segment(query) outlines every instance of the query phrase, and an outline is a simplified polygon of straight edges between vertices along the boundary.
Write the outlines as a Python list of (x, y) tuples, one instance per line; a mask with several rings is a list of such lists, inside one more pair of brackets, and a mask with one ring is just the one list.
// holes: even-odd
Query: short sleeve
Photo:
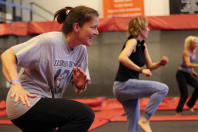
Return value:
[(17, 61), (17, 65), (18, 65), (25, 68), (32, 68), (36, 66), (37, 65), (38, 65), (40, 58), (40, 52), (41, 48), (40, 50), (41, 45), (40, 47), (41, 42), (39, 37), (37, 37), (39, 36), (35, 37), (23, 43), (16, 45), (12, 47), (11, 47), (14, 51), (16, 55)]
[(81, 63), (78, 65), (82, 70), (83, 68), (83, 70), (87, 76), (87, 77), (89, 81), (90, 84), (91, 82), (91, 80), (88, 67), (88, 57), (86, 47), (84, 47), (83, 50), (82, 54), (79, 61)]

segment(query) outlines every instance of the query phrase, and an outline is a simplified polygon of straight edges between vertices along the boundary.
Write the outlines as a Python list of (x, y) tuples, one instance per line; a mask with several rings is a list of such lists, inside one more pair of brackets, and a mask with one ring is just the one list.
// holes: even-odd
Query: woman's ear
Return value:
[(79, 23), (74, 23), (73, 26), (73, 30), (74, 32), (78, 32), (80, 30), (80, 26)]

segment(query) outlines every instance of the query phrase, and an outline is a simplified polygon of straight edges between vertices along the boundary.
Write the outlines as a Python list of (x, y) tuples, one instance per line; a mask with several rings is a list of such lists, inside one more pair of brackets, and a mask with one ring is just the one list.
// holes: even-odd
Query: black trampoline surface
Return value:
[[(198, 120), (196, 121), (159, 121), (151, 122), (151, 127), (153, 132), (198, 132)], [(127, 132), (127, 122), (110, 122), (102, 126), (97, 128), (91, 131), (92, 132)], [(157, 111), (155, 115), (175, 115), (175, 111)], [(198, 115), (198, 110), (195, 110), (195, 112), (185, 111), (183, 112), (181, 116), (184, 115)], [(140, 128), (140, 131), (138, 132), (143, 132)]]
[[(198, 132), (198, 121), (180, 121), (182, 122), (175, 121), (177, 122), (173, 121), (175, 122), (151, 122), (151, 125), (153, 132)], [(127, 123), (125, 122), (111, 122), (105, 125), (95, 129), (90, 132), (127, 132)], [(20, 132), (20, 130), (14, 126), (12, 125), (1, 125), (0, 128), (0, 132)], [(140, 132), (143, 132), (141, 129)]]
[[(182, 121), (180, 122), (176, 121), (172, 122), (173, 121), (169, 122), (151, 122), (152, 131), (155, 132), (198, 132), (198, 121)], [(97, 128), (90, 132), (127, 132), (127, 123), (125, 122), (111, 122), (101, 127)], [(140, 132), (143, 132), (141, 129)]]
[[(151, 122), (151, 125), (153, 132), (198, 132), (198, 120), (196, 121), (165, 121)], [(127, 132), (127, 122), (110, 122), (100, 127), (96, 128), (90, 132)], [(21, 132), (18, 128), (12, 125), (0, 125), (0, 132)], [(157, 111), (155, 115), (175, 115), (175, 112), (173, 111)], [(195, 112), (185, 111), (184, 110), (183, 115), (198, 115), (198, 110), (195, 110)], [(6, 119), (6, 117), (2, 118), (0, 118), (1, 119)], [(140, 132), (143, 132), (141, 129)]]

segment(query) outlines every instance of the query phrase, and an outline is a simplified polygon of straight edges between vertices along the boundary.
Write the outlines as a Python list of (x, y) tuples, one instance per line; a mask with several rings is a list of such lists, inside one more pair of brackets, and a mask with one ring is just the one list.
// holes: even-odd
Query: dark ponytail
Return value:
[(66, 35), (72, 32), (73, 30), (73, 24), (76, 23), (77, 23), (82, 27), (84, 23), (85, 23), (91, 20), (94, 16), (98, 17), (99, 16), (98, 12), (94, 9), (84, 6), (78, 6), (74, 8), (70, 7), (66, 7), (62, 9), (58, 10), (54, 16), (54, 21), (55, 19), (59, 22), (57, 23), (63, 24), (62, 28), (62, 32)]
[(57, 11), (54, 16), (54, 21), (56, 19), (59, 24), (65, 23), (64, 22), (66, 19), (68, 15), (68, 14), (72, 8), (73, 7), (66, 7), (64, 8), (63, 8)]

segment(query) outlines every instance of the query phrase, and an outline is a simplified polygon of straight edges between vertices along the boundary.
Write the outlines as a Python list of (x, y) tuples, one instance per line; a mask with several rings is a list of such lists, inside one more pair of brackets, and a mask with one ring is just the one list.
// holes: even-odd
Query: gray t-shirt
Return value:
[[(81, 67), (85, 72), (90, 80), (88, 68), (88, 58), (87, 53), (86, 46), (80, 45), (71, 50), (66, 42), (63, 32), (48, 32), (50, 33), (45, 33), (37, 36), (21, 44), (12, 47), (16, 55), (17, 61), (17, 65), (21, 66), (20, 77), (21, 82), (23, 87), (32, 94), (36, 94), (38, 96), (35, 98), (28, 98), (32, 106), (36, 104), (40, 99), (42, 97), (47, 97), (52, 98), (51, 88), (53, 90), (56, 98), (62, 97), (62, 95), (72, 78), (73, 68), (75, 66)], [(19, 100), (18, 103), (14, 103), (13, 98), (10, 98), (10, 90), (7, 97), (7, 113), (9, 119), (15, 119), (27, 112), (30, 108), (22, 104)]]

